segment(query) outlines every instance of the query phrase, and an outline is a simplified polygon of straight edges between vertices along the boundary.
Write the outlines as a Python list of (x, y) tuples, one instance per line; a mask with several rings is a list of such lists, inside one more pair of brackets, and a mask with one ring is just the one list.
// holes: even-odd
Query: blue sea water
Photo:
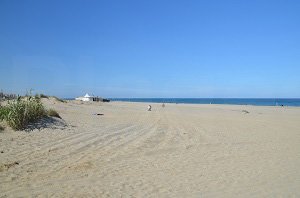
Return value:
[(172, 103), (193, 104), (221, 104), (242, 105), (246, 105), (267, 106), (300, 106), (300, 98), (290, 98), (292, 99), (286, 98), (110, 98), (110, 100), (115, 101), (137, 102), (161, 103)]

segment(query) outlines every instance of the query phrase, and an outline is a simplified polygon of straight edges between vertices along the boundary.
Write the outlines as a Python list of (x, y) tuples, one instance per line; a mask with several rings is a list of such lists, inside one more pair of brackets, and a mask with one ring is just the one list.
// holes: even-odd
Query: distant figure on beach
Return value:
[(162, 105), (163, 109), (165, 106), (164, 102)]
[(151, 105), (148, 105), (148, 111), (151, 111), (152, 108)]

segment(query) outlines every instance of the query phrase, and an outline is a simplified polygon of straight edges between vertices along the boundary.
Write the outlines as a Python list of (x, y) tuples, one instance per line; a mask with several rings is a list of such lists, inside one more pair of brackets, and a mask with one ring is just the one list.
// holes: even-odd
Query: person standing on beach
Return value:
[(148, 111), (151, 111), (152, 108), (151, 105), (148, 105)]

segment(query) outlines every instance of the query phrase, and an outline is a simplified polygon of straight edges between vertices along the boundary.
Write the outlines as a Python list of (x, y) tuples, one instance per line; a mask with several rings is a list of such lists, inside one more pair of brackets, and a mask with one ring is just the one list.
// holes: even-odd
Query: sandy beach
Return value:
[(99, 102), (91, 103), (82, 103), (73, 101), (66, 103), (57, 102), (47, 99), (43, 101), (47, 107), (57, 109), (62, 119), (45, 120), (38, 124), (38, 128), (28, 132), (22, 131), (13, 131), (6, 127), (0, 134), (0, 197), (158, 197), (300, 197), (300, 107), (265, 107), (255, 106), (219, 105), (166, 104), (165, 109), (159, 104), (152, 104), (152, 112), (147, 111), (148, 103), (137, 103), (117, 102), (103, 103)]

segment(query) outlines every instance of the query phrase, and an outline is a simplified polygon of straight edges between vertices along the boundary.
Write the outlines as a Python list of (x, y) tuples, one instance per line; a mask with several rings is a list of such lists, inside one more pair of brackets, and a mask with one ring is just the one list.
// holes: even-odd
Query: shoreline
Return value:
[[(161, 103), (170, 104), (206, 104), (227, 105), (239, 105), (244, 106), (242, 105), (249, 106), (268, 106), (291, 107), (300, 107), (300, 98), (109, 98), (110, 102), (127, 102), (150, 103), (154, 103), (163, 104)], [(66, 98), (64, 99), (70, 101), (75, 100), (75, 98)]]
[[(284, 106), (266, 105), (260, 105), (244, 104), (246, 105), (240, 104), (208, 104), (190, 103), (166, 103), (166, 102), (163, 104), (174, 105), (192, 105), (209, 106), (213, 107), (214, 106), (225, 106), (242, 107), (264, 107), (281, 108), (300, 108), (300, 106)], [(141, 103), (146, 105), (151, 104), (155, 104), (155, 105), (159, 104), (160, 105), (164, 103), (162, 102), (140, 102), (132, 101), (134, 102), (126, 101), (110, 101), (110, 103), (133, 103), (133, 104), (137, 103), (137, 104)]]

